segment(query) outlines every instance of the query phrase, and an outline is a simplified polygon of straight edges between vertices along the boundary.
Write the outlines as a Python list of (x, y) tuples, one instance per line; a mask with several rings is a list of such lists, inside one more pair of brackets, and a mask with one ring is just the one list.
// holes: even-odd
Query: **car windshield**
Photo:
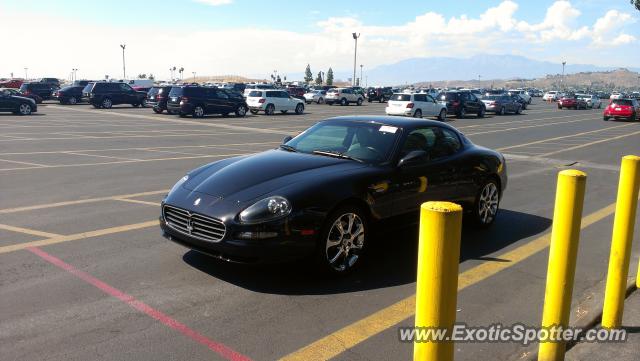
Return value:
[(395, 101), (410, 101), (411, 97), (411, 95), (409, 94), (394, 94), (391, 98), (390, 100)]
[(296, 151), (306, 153), (313, 153), (317, 151), (344, 155), (366, 163), (378, 164), (387, 160), (390, 152), (400, 132), (398, 128), (390, 126), (372, 123), (353, 122), (333, 123), (318, 123), (285, 144)]
[(252, 91), (247, 95), (250, 97), (262, 97), (263, 92), (261, 91)]
[(628, 99), (614, 99), (616, 100), (612, 100), (612, 103), (616, 105), (632, 106), (632, 101)]
[(183, 88), (181, 87), (172, 87), (170, 93), (169, 92), (169, 97), (177, 97), (182, 96), (183, 92)]
[(149, 97), (150, 96), (157, 95), (159, 93), (160, 93), (161, 88), (156, 87), (152, 87), (148, 92)]
[(489, 95), (484, 97), (485, 100), (502, 100), (503, 98), (503, 96), (499, 95)]

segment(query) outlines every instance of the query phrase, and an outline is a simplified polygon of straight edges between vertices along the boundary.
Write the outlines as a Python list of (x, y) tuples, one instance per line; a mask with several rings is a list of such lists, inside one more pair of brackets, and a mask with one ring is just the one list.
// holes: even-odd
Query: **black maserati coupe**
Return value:
[(295, 137), (286, 137), (278, 148), (260, 153), (221, 160), (200, 167), (190, 172), (177, 182), (161, 203), (160, 224), (165, 237), (182, 245), (227, 261), (247, 263), (281, 261), (313, 255), (319, 266), (328, 273), (346, 273), (356, 266), (369, 237), (371, 224), (381, 219), (417, 211), (421, 203), (432, 200), (447, 200), (463, 205), (465, 216), (482, 228), (492, 224), (497, 214), (500, 200), (507, 183), (505, 159), (500, 153), (475, 145), (454, 128), (441, 122), (411, 118), (370, 116), (345, 116), (321, 121)]

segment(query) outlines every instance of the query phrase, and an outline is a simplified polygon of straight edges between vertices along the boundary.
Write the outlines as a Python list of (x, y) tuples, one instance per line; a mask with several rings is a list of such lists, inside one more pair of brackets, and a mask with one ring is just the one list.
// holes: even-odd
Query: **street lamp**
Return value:
[(565, 70), (566, 61), (563, 61), (562, 64), (562, 74), (561, 81), (563, 90), (565, 86), (564, 82)]
[(196, 80), (196, 72), (194, 72), (196, 71), (192, 72), (193, 76), (193, 82), (197, 81)]
[(358, 84), (360, 86), (362, 86), (363, 74), (363, 66), (362, 64), (360, 65), (361, 71), (360, 76)]
[(122, 47), (122, 51), (123, 69), (123, 79), (126, 79), (126, 75), (125, 58), (125, 52), (126, 44), (120, 44), (121, 49)]
[(353, 34), (352, 32), (353, 39), (355, 40), (354, 57), (353, 75), (353, 79), (352, 79), (354, 86), (355, 84), (356, 78), (356, 74), (357, 54), (357, 46), (358, 38), (359, 38), (361, 34), (358, 33), (358, 34), (354, 32)]
[(73, 81), (77, 80), (76, 75), (77, 70), (78, 70), (77, 68), (73, 68), (72, 71), (72, 81)]
[(25, 72), (25, 80), (28, 80), (28, 67), (26, 67), (24, 68)]

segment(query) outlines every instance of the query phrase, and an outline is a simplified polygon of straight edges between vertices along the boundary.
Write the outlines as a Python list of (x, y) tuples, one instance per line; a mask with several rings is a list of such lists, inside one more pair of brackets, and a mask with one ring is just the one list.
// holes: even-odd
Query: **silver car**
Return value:
[(577, 98), (585, 100), (587, 103), (587, 107), (589, 108), (596, 109), (600, 109), (602, 105), (600, 98), (595, 95), (589, 94), (576, 94)]

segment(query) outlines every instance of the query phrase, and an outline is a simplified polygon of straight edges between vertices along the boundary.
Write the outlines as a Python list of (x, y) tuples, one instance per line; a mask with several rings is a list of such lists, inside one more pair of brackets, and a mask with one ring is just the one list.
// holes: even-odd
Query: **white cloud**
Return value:
[[(12, 71), (17, 74), (26, 66), (34, 76), (66, 76), (72, 68), (79, 68), (79, 77), (101, 78), (106, 74), (117, 77), (122, 76), (120, 43), (127, 38), (127, 68), (129, 76), (141, 73), (154, 73), (157, 77), (167, 78), (170, 66), (184, 66), (186, 75), (193, 71), (203, 75), (217, 75), (232, 74), (265, 76), (275, 69), (281, 73), (301, 71), (310, 63), (313, 71), (326, 70), (330, 65), (334, 70), (349, 69), (353, 61), (353, 45), (352, 32), (361, 33), (358, 51), (359, 60), (368, 68), (413, 57), (443, 56), (464, 57), (481, 53), (502, 54), (506, 52), (517, 53), (522, 49), (532, 49), (526, 54), (536, 54), (533, 49), (543, 49), (547, 58), (562, 53), (572, 43), (583, 48), (590, 44), (593, 49), (574, 56), (584, 62), (602, 63), (603, 56), (598, 52), (600, 48), (613, 47), (636, 42), (636, 37), (624, 32), (624, 27), (635, 20), (630, 14), (611, 9), (591, 25), (577, 24), (581, 13), (567, 1), (558, 1), (550, 5), (540, 23), (528, 23), (517, 18), (518, 4), (513, 1), (504, 1), (475, 17), (463, 15), (448, 18), (436, 12), (429, 12), (418, 15), (412, 20), (395, 26), (372, 26), (355, 17), (330, 17), (316, 23), (316, 31), (302, 32), (255, 27), (249, 28), (191, 31), (178, 34), (170, 30), (144, 28), (136, 26), (88, 24), (78, 19), (64, 19), (44, 14), (30, 14), (32, 26), (23, 27), (23, 14), (0, 10), (0, 31), (8, 29), (21, 29), (18, 35), (3, 38), (3, 49), (22, 49), (6, 57), (0, 57), (0, 76), (6, 76)], [(66, 42), (38, 41), (36, 47), (23, 47), (25, 39), (38, 39), (52, 29), (56, 29), (56, 39), (74, 39)], [(221, 5), (232, 0), (197, 0), (214, 5)], [(56, 54), (44, 63), (40, 54)], [(137, 38), (130, 34), (141, 34)]]
[(232, 0), (193, 0), (196, 2), (205, 4), (213, 6), (218, 6), (230, 4), (234, 1)]

